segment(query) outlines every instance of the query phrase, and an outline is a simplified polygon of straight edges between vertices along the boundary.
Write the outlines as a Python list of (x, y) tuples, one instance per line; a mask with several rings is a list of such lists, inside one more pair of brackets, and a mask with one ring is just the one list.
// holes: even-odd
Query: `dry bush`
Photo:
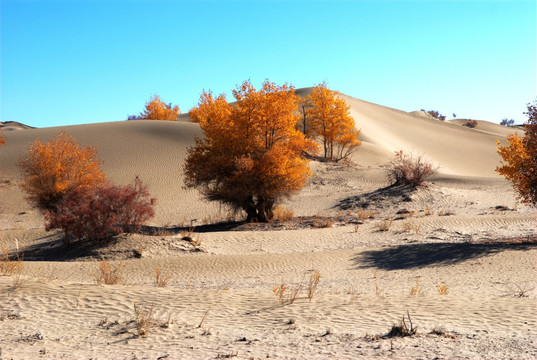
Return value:
[(427, 206), (426, 206), (424, 211), (424, 215), (427, 216), (433, 215), (434, 211), (433, 211)]
[(403, 227), (403, 231), (406, 232), (410, 232), (412, 229), (413, 224), (410, 222), (403, 222), (402, 225)]
[(370, 219), (374, 219), (374, 215), (375, 215), (373, 210), (360, 210), (357, 215), (360, 219), (360, 220), (364, 221)]
[(437, 285), (439, 295), (447, 295), (449, 291), (448, 290), (448, 286), (444, 283)]
[(279, 206), (274, 209), (273, 214), (273, 219), (275, 220), (284, 221), (288, 221), (294, 218), (294, 214), (293, 210), (289, 209), (284, 206)]
[(378, 224), (377, 225), (377, 229), (380, 231), (384, 232), (389, 230), (393, 221), (392, 219), (388, 219), (383, 221)]
[(202, 246), (202, 242), (199, 236), (194, 236), (194, 232), (195, 228), (191, 226), (188, 230), (184, 230), (180, 232), (180, 235), (182, 240), (190, 242), (193, 246), (198, 247)]
[(114, 285), (119, 283), (123, 281), (124, 277), (122, 276), (122, 272), (126, 265), (120, 263), (116, 266), (112, 265), (103, 259), (99, 263), (98, 272), (94, 274), (94, 276), (98, 285), (104, 284), (109, 285)]
[(415, 281), (417, 282), (416, 283), (415, 286), (411, 287), (410, 294), (411, 295), (424, 295), (423, 289), (421, 286), (419, 279)]
[(310, 274), (307, 296), (310, 301), (313, 297), (318, 288), (318, 286), (320, 279), (320, 272), (317, 270)]
[(417, 331), (417, 327), (414, 327), (409, 313), (407, 310), (407, 312), (410, 328), (407, 326), (404, 314), (401, 323), (399, 326), (393, 325), (391, 330), (390, 331), (386, 336), (387, 337), (402, 337), (411, 336), (415, 335)]
[(73, 191), (60, 203), (54, 211), (45, 212), (46, 230), (61, 229), (65, 234), (64, 243), (69, 244), (74, 240), (81, 240), (100, 241), (109, 239), (123, 232), (130, 232), (138, 230), (144, 222), (154, 216), (154, 207), (156, 200), (150, 197), (147, 187), (137, 176), (132, 184), (122, 186), (108, 185), (96, 188), (80, 188)]
[(467, 120), (464, 124), (464, 126), (466, 126), (470, 128), (475, 128), (478, 124), (476, 120)]
[(456, 214), (453, 211), (449, 210), (442, 209), (438, 211), (438, 216), (452, 216)]
[(20, 273), (23, 267), (21, 258), (17, 253), (17, 260), (12, 260), (9, 255), (9, 251), (7, 248), (3, 248), (0, 255), (0, 273), (5, 276), (10, 276), (14, 273)]
[(388, 179), (396, 185), (408, 185), (414, 187), (421, 186), (426, 179), (436, 173), (437, 169), (433, 167), (433, 165), (425, 161), (422, 155), (416, 156), (412, 154), (406, 154), (401, 151), (397, 151), (395, 154), (395, 159), (383, 167), (386, 168)]
[(170, 279), (170, 275), (163, 275), (161, 272), (160, 268), (157, 268), (155, 271), (155, 287), (166, 287)]
[(333, 220), (326, 218), (317, 218), (314, 220), (313, 227), (316, 228), (331, 228), (334, 224)]

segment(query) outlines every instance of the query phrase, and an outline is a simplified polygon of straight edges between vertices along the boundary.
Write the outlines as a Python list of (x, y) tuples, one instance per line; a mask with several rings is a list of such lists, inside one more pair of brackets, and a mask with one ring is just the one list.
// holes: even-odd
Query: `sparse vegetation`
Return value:
[(124, 280), (122, 273), (126, 265), (120, 263), (116, 266), (113, 265), (103, 259), (103, 260), (99, 261), (98, 272), (94, 274), (94, 276), (98, 285), (104, 284), (107, 285), (113, 285), (118, 284)]
[(437, 285), (439, 295), (447, 295), (449, 293), (448, 288), (448, 286), (444, 283), (440, 283), (442, 284)]
[(332, 219), (328, 218), (317, 218), (314, 220), (313, 227), (316, 228), (329, 228), (333, 227), (334, 223)]
[(378, 231), (385, 232), (389, 230), (392, 224), (393, 220), (394, 219), (386, 219), (377, 224), (377, 227)]
[(302, 289), (302, 282), (294, 286), (290, 287), (286, 283), (282, 281), (281, 283), (273, 286), (273, 292), (276, 296), (278, 298), (278, 302), (282, 305), (289, 305), (294, 303), (299, 294)]
[(163, 275), (159, 267), (155, 271), (155, 287), (166, 287), (170, 279), (170, 275)]
[(414, 286), (412, 288), (411, 286), (410, 295), (424, 295), (423, 289), (420, 283), (419, 279), (417, 279)]
[(145, 309), (139, 305), (138, 306), (135, 301), (133, 304), (134, 314), (134, 321), (136, 326), (137, 334), (142, 337), (147, 335), (150, 329), (156, 326), (158, 322), (154, 319), (153, 314), (154, 309), (156, 305), (153, 304), (146, 308)]
[(500, 125), (508, 127), (513, 126), (515, 124), (515, 120), (513, 119), (509, 119), (505, 118), (500, 121)]
[(436, 173), (437, 169), (433, 167), (433, 165), (425, 161), (422, 155), (417, 156), (410, 154), (406, 154), (402, 151), (395, 152), (395, 159), (385, 166), (387, 173), (388, 179), (396, 185), (408, 185), (413, 187), (422, 186), (425, 180)]
[(384, 289), (380, 288), (378, 284), (377, 272), (376, 269), (374, 273), (375, 289), (375, 294), (377, 297), (382, 295), (384, 291)]
[(476, 120), (473, 120), (469, 119), (471, 120), (467, 120), (464, 122), (464, 126), (471, 128), (475, 128), (478, 124)]
[(370, 219), (374, 219), (375, 215), (373, 210), (359, 210), (357, 216), (363, 221)]
[(275, 220), (284, 221), (288, 221), (294, 218), (294, 214), (293, 210), (292, 210), (280, 205), (275, 208), (273, 214), (273, 219)]
[(402, 320), (399, 326), (395, 325), (393, 325), (391, 330), (390, 331), (386, 336), (387, 337), (402, 337), (411, 336), (415, 335), (417, 331), (417, 327), (414, 327), (409, 313), (407, 310), (408, 319), (410, 327), (410, 329), (406, 323), (404, 314)]
[[(445, 121), (446, 117), (438, 112), (439, 111), (431, 110), (427, 111), (423, 109), (421, 109), (421, 111), (425, 111), (430, 115), (435, 118), (442, 121)], [(457, 115), (453, 114), (453, 118), (454, 117)]]
[(0, 273), (5, 276), (10, 276), (14, 273), (20, 272), (23, 268), (22, 261), (21, 257), (17, 254), (17, 260), (12, 260), (9, 255), (9, 249), (5, 248), (2, 248), (0, 256)]
[(316, 270), (310, 274), (308, 291), (307, 294), (308, 299), (311, 301), (315, 294), (318, 288), (318, 286), (320, 279), (320, 271)]

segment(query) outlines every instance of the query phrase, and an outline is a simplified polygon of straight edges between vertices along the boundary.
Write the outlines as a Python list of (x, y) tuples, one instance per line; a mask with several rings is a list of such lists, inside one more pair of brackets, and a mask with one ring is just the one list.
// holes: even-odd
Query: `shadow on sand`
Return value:
[(506, 250), (511, 250), (522, 251), (537, 248), (537, 243), (535, 239), (531, 240), (519, 243), (484, 243), (480, 244), (466, 243), (453, 243), (417, 244), (401, 245), (378, 250), (372, 250), (364, 251), (352, 258), (355, 268), (375, 268), (389, 270), (398, 270), (422, 268), (430, 266), (441, 266), (458, 264), (465, 261), (491, 255)]
[(384, 187), (371, 192), (359, 195), (348, 197), (339, 201), (334, 207), (343, 210), (348, 210), (358, 208), (366, 209), (373, 205), (377, 207), (381, 208), (388, 204), (403, 202), (411, 202), (410, 195), (417, 190), (416, 188), (411, 186), (391, 185), (390, 186)]

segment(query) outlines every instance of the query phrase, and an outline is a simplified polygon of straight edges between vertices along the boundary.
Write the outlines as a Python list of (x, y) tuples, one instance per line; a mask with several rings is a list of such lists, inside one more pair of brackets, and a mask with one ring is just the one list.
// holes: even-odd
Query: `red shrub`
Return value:
[(46, 222), (45, 227), (47, 231), (54, 229), (62, 229), (66, 235), (64, 241), (67, 245), (73, 240), (82, 240), (103, 241), (124, 232), (134, 231), (140, 228), (142, 223), (154, 216), (153, 206), (157, 200), (150, 198), (147, 188), (137, 176), (133, 184), (123, 186), (107, 185), (96, 188), (80, 188), (68, 194), (55, 211), (46, 211), (45, 216)]
[(432, 166), (432, 164), (425, 162), (422, 156), (415, 157), (411, 154), (404, 154), (401, 150), (395, 153), (396, 158), (385, 166), (387, 170), (388, 179), (398, 185), (408, 185), (416, 187), (422, 185), (425, 179), (436, 173), (437, 169)]

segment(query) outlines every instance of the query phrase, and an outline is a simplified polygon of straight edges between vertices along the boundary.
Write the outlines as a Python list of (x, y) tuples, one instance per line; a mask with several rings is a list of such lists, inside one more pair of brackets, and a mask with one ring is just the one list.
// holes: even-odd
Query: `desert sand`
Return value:
[[(9, 276), (0, 276), (0, 358), (5, 359), (131, 359), (290, 358), (305, 359), (431, 358), (537, 359), (537, 280), (536, 210), (518, 203), (510, 183), (494, 172), (500, 161), (495, 142), (514, 130), (479, 119), (476, 129), (465, 127), (462, 121), (438, 121), (418, 111), (410, 113), (341, 95), (349, 104), (363, 143), (347, 163), (310, 162), (314, 174), (306, 186), (282, 205), (294, 212), (294, 219), (263, 224), (224, 223), (234, 217), (223, 207), (203, 200), (197, 191), (183, 188), (182, 168), (187, 149), (200, 134), (199, 125), (188, 122), (184, 115), (178, 122), (128, 121), (35, 129), (12, 123), (17, 132), (2, 128), (8, 143), (0, 149), (0, 246), (23, 256), (22, 269)], [(139, 175), (157, 200), (156, 215), (141, 233), (122, 236), (112, 244), (99, 248), (64, 248), (59, 232), (45, 232), (43, 216), (26, 202), (19, 186), (22, 179), (16, 164), (35, 137), (45, 141), (63, 129), (83, 144), (96, 146), (106, 175), (118, 184), (127, 184)], [(440, 170), (417, 190), (390, 187), (383, 167), (399, 149), (423, 155)], [(114, 266), (122, 264), (122, 281), (116, 285), (97, 285), (96, 276), (101, 258)], [(272, 288), (281, 284), (300, 290), (293, 304), (280, 303)], [(404, 315), (407, 325), (418, 327), (414, 336), (387, 337), (393, 325), (399, 325)], [(320, 274), (319, 286), (310, 300), (307, 295), (311, 275)], [(135, 323), (145, 315), (154, 320), (141, 334)], [(155, 287), (156, 269), (169, 279), (167, 287)]]

